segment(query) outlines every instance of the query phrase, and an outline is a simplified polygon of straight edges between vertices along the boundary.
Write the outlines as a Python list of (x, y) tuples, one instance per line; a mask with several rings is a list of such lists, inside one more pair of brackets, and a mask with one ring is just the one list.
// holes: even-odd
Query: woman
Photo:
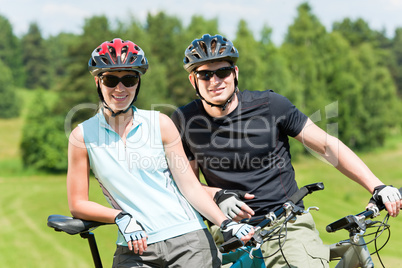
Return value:
[[(117, 224), (119, 231), (113, 267), (220, 267), (220, 255), (201, 217), (196, 210), (202, 213), (204, 217), (221, 227), (227, 239), (235, 236), (247, 242), (253, 234), (251, 226), (237, 223), (226, 218), (200, 184), (190, 168), (181, 143), (179, 134), (170, 118), (156, 111), (139, 110), (133, 104), (139, 94), (141, 77), (148, 68), (148, 62), (142, 49), (131, 41), (124, 41), (117, 38), (109, 42), (104, 42), (94, 50), (89, 61), (89, 70), (94, 77), (102, 106), (97, 114), (74, 129), (69, 138), (67, 186), (70, 211), (74, 217)], [(90, 168), (98, 180), (108, 201), (112, 208), (90, 201), (88, 195)]]

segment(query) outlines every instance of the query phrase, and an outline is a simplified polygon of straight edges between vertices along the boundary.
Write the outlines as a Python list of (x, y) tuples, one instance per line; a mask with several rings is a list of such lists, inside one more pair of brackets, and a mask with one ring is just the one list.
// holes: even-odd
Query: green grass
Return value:
[[(89, 248), (86, 241), (77, 236), (73, 236), (63, 233), (57, 233), (47, 226), (47, 217), (52, 214), (70, 215), (67, 204), (65, 181), (65, 176), (42, 175), (38, 176), (34, 176), (0, 179), (0, 188), (2, 189), (0, 215), (0, 235), (2, 242), (0, 246), (0, 259), (1, 267), (91, 267), (91, 262)], [(101, 228), (96, 232), (100, 250), (105, 260), (105, 267), (111, 267), (112, 256), (114, 249), (114, 237), (117, 230), (113, 226)], [(92, 187), (91, 198), (101, 203), (105, 203), (104, 199), (100, 194), (98, 187)], [(96, 180), (91, 184), (96, 186)]]
[[(331, 244), (343, 239), (348, 239), (348, 233), (344, 230), (329, 234), (325, 231), (325, 227), (330, 223), (344, 216), (352, 214), (356, 214), (364, 210), (370, 196), (367, 191), (338, 172), (333, 167), (328, 165), (313, 157), (300, 159), (295, 165), (296, 175), (300, 187), (306, 184), (320, 181), (324, 182), (325, 187), (324, 191), (314, 193), (305, 198), (305, 206), (318, 206), (321, 211), (313, 211), (312, 214), (314, 218), (321, 237), (325, 244)], [(397, 187), (402, 187), (402, 170), (399, 166), (402, 160), (402, 139), (393, 140), (384, 147), (390, 149), (376, 150), (376, 153), (367, 153), (360, 156), (363, 160), (370, 168), (384, 183), (393, 185)], [(383, 261), (387, 267), (398, 267), (402, 260), (400, 253), (402, 246), (402, 241), (399, 239), (402, 235), (402, 231), (400, 227), (402, 223), (401, 216), (389, 220), (392, 235), (390, 241), (387, 245), (380, 253)], [(377, 267), (381, 267), (376, 256), (373, 259)], [(385, 215), (384, 211), (376, 220), (382, 220)], [(373, 250), (372, 243), (369, 247), (371, 253)], [(335, 263), (330, 266), (334, 267)]]
[[(20, 118), (8, 119), (0, 119), (0, 187), (1, 191), (0, 200), (0, 235), (1, 239), (0, 246), (0, 267), (20, 268), (53, 267), (93, 267), (90, 251), (86, 240), (79, 237), (57, 232), (47, 226), (47, 217), (52, 214), (70, 215), (67, 204), (66, 187), (66, 180), (65, 175), (52, 175), (30, 169), (24, 169), (20, 158), (19, 146), (24, 117), (28, 112), (29, 102), (35, 92), (19, 89), (18, 94), (23, 99), (22, 106), (22, 114)], [(100, 252), (104, 261), (104, 267), (111, 267), (114, 250), (117, 229), (113, 226), (108, 226), (95, 231)], [(102, 204), (107, 204), (95, 180), (91, 180), (90, 198)], [(46, 99), (52, 101), (56, 98), (53, 92), (45, 92)]]
[[(65, 174), (54, 175), (23, 169), (18, 149), (23, 119), (16, 119), (0, 120), (0, 187), (1, 191), (0, 200), (0, 267), (35, 267), (93, 267), (92, 261), (87, 241), (79, 237), (57, 232), (47, 226), (47, 217), (52, 214), (59, 214), (70, 215), (67, 204)], [(326, 225), (344, 216), (361, 212), (364, 208), (370, 196), (363, 188), (346, 178), (332, 167), (313, 157), (304, 157), (299, 159), (295, 165), (296, 174), (299, 186), (320, 181), (324, 182), (325, 190), (312, 194), (305, 198), (306, 206), (318, 206), (321, 210), (312, 212), (324, 243), (330, 244), (347, 238), (348, 234), (344, 230), (330, 235), (325, 230)], [(395, 137), (388, 140), (386, 146), (371, 153), (366, 153), (360, 156), (379, 178), (384, 182), (398, 187), (402, 187), (402, 137)], [(402, 245), (402, 216), (390, 219), (392, 236), (387, 246), (380, 252), (386, 267), (399, 267), (402, 260), (400, 252)], [(117, 230), (116, 226), (105, 226), (94, 231), (105, 267), (111, 267)], [(95, 180), (91, 180), (90, 199), (103, 204), (107, 204)], [(380, 267), (378, 260), (374, 257), (376, 267)], [(32, 92), (27, 92), (26, 96), (32, 97)], [(24, 115), (29, 111), (23, 110)]]

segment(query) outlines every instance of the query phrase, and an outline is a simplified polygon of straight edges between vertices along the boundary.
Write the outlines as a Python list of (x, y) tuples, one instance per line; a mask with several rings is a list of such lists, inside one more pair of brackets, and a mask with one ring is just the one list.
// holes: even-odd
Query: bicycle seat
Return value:
[(56, 215), (49, 215), (47, 225), (52, 228), (59, 232), (62, 231), (67, 233), (71, 235), (73, 235), (81, 233), (89, 232), (90, 230), (100, 226), (108, 224), (109, 223), (105, 223), (93, 221), (88, 221), (75, 218), (67, 216), (54, 214)]

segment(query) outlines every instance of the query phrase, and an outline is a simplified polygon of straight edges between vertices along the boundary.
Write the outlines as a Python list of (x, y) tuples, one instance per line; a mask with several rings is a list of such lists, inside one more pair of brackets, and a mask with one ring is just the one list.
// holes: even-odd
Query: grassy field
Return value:
[[(51, 214), (60, 214), (69, 215), (67, 204), (65, 180), (65, 174), (58, 175), (44, 174), (31, 170), (23, 169), (19, 154), (19, 143), (23, 119), (0, 120), (0, 188), (1, 192), (0, 199), (0, 267), (14, 268), (59, 267), (93, 267), (87, 242), (78, 236), (73, 236), (63, 233), (57, 233), (47, 226), (47, 217)], [(299, 159), (295, 166), (299, 186), (320, 181), (325, 183), (325, 190), (309, 196), (305, 200), (307, 206), (318, 206), (321, 210), (312, 212), (324, 242), (328, 244), (347, 238), (347, 233), (340, 231), (334, 234), (326, 234), (325, 229), (326, 225), (344, 216), (357, 213), (363, 211), (370, 194), (355, 183), (350, 181), (330, 166), (313, 157)], [(401, 187), (402, 181), (402, 138), (397, 138), (388, 141), (386, 148), (370, 153), (360, 155), (370, 168), (386, 183)], [(402, 235), (402, 217), (390, 219), (392, 235), (389, 243), (380, 253), (386, 267), (399, 267), (402, 262), (400, 251), (402, 243), (399, 239)], [(100, 227), (95, 232), (99, 248), (105, 267), (111, 267), (112, 258), (115, 247), (114, 243), (117, 230), (115, 226)], [(91, 181), (90, 195), (92, 200), (106, 204), (96, 181)], [(380, 267), (375, 256), (376, 267)]]

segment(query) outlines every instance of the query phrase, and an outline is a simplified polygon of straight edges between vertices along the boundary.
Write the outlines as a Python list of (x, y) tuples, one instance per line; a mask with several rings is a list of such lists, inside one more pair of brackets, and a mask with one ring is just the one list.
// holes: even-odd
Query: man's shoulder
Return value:
[(255, 103), (253, 104), (261, 103), (265, 103), (280, 102), (287, 99), (282, 95), (281, 95), (270, 89), (266, 90), (260, 91), (253, 91), (245, 90), (240, 92), (240, 94), (241, 102), (245, 104), (246, 103)]
[(194, 100), (187, 104), (176, 109), (176, 110), (172, 115), (172, 119), (179, 117), (185, 117), (185, 118), (194, 116), (195, 115), (200, 114), (203, 109), (202, 103), (201, 100), (197, 99), (198, 100)]
[(243, 102), (252, 102), (256, 100), (263, 99), (268, 99), (275, 93), (273, 90), (267, 89), (269, 90), (256, 91), (252, 91), (245, 89), (247, 90), (240, 91), (241, 98)]

